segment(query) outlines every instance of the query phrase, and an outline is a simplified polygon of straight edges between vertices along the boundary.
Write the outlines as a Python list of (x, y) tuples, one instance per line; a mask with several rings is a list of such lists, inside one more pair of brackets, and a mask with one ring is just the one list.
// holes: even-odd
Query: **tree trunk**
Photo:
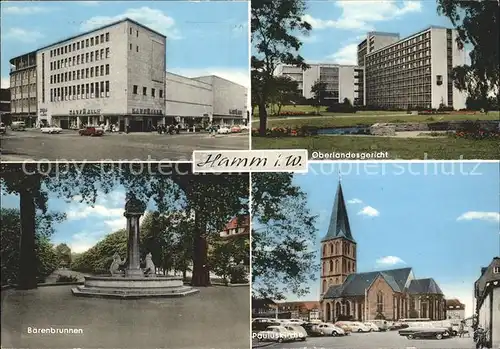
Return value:
[(195, 213), (195, 225), (196, 229), (194, 238), (193, 265), (192, 280), (191, 282), (192, 286), (211, 286), (210, 276), (209, 272), (208, 263), (208, 246), (206, 238), (206, 231), (204, 221), (202, 223), (202, 215)]
[(278, 104), (278, 107), (277, 116), (280, 116), (282, 105), (283, 104)]
[(35, 248), (35, 220), (36, 210), (33, 192), (29, 189), (33, 188), (28, 188), (20, 191), (20, 210), (21, 226), (20, 249), (18, 279), (18, 289), (26, 290), (37, 288), (37, 258)]
[(266, 135), (267, 123), (267, 112), (266, 108), (265, 103), (260, 103), (258, 107), (259, 109), (259, 119), (260, 123), (259, 132), (260, 136), (264, 136)]

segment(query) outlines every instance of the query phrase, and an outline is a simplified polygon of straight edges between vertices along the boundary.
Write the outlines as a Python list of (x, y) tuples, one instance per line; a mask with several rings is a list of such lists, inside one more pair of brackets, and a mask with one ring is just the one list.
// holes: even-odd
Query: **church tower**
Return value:
[(332, 211), (329, 226), (327, 233), (321, 242), (321, 283), (320, 287), (321, 297), (325, 294), (330, 286), (338, 285), (342, 285), (349, 274), (356, 273), (356, 243), (351, 233), (349, 221), (342, 188), (340, 180), (339, 182)]

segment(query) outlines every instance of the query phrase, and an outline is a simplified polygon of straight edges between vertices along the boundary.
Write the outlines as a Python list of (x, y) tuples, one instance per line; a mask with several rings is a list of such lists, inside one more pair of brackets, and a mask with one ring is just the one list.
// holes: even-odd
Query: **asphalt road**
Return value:
[[(180, 298), (125, 300), (76, 297), (71, 294), (71, 286), (49, 286), (27, 291), (11, 290), (1, 291), (1, 348), (55, 349), (64, 348), (100, 348), (161, 349), (165, 348), (174, 349), (248, 349), (250, 344), (249, 287), (214, 287), (200, 288), (200, 293)], [(32, 329), (79, 329), (82, 333), (34, 333)]]
[(178, 135), (169, 135), (153, 133), (134, 133), (126, 134), (112, 133), (99, 137), (79, 136), (76, 131), (65, 130), (60, 134), (43, 134), (37, 129), (23, 131), (7, 131), (6, 135), (0, 136), (0, 143), (1, 155), (0, 160), (5, 161), (65, 161), (156, 161), (160, 162), (177, 161), (191, 161), (193, 150), (245, 150), (249, 148), (249, 136), (248, 132), (237, 134), (211, 136), (206, 133), (182, 133)]
[(260, 346), (267, 349), (286, 349), (291, 348), (314, 349), (415, 349), (471, 349), (475, 348), (472, 338), (461, 338), (455, 337), (441, 340), (429, 339), (408, 340), (406, 337), (399, 336), (398, 331), (390, 331), (390, 332), (356, 333), (343, 337), (310, 337), (304, 342), (280, 343), (282, 344), (275, 343), (268, 345), (262, 343), (258, 344), (254, 342), (253, 348)]

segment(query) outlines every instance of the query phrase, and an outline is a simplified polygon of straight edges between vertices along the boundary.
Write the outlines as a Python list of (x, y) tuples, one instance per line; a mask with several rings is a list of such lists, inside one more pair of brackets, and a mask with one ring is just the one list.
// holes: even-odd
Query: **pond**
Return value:
[(354, 126), (352, 127), (335, 127), (318, 129), (317, 132), (318, 135), (357, 135), (370, 134), (370, 127)]

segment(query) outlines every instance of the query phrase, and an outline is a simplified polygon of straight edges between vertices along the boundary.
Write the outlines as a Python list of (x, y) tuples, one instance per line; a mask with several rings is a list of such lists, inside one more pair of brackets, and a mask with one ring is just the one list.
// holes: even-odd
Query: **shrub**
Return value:
[(232, 267), (230, 271), (230, 283), (235, 284), (248, 283), (246, 270), (244, 265), (237, 265), (233, 267)]
[(73, 276), (59, 275), (56, 282), (59, 283), (73, 282), (77, 282), (79, 281), (78, 278), (77, 278)]

